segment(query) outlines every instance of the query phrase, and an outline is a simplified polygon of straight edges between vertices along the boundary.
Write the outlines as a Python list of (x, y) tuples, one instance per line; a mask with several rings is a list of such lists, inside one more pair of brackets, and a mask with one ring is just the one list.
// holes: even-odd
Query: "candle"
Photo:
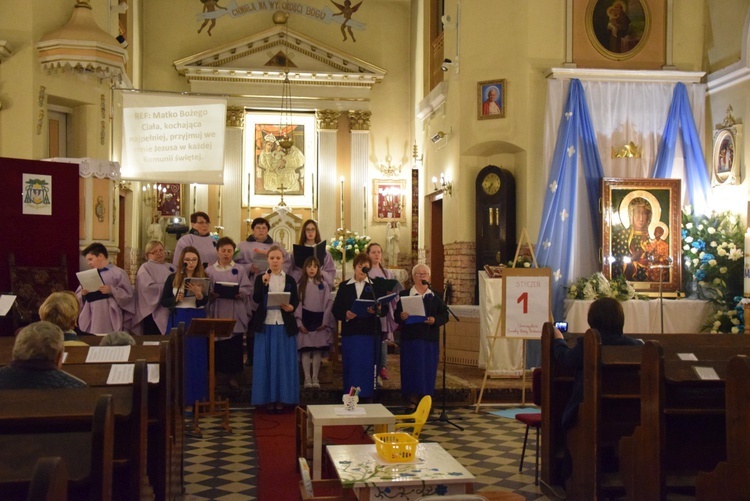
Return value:
[(750, 297), (750, 229), (748, 229), (745, 234), (744, 247), (744, 297)]
[(340, 197), (340, 228), (344, 228), (345, 227), (344, 222), (344, 178), (345, 177), (341, 176), (340, 181), (341, 186)]
[(364, 205), (363, 226), (363, 234), (366, 234), (367, 226), (367, 190), (366, 185), (363, 185), (363, 195)]

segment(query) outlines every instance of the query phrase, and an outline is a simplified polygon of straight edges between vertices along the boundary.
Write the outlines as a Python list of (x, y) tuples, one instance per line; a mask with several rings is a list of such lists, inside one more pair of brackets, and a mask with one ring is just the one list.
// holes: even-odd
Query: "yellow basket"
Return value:
[(386, 433), (377, 433), (372, 435), (375, 443), (378, 454), (386, 461), (395, 463), (409, 461), (413, 460), (415, 456), (418, 440), (408, 433), (400, 432), (390, 432)]

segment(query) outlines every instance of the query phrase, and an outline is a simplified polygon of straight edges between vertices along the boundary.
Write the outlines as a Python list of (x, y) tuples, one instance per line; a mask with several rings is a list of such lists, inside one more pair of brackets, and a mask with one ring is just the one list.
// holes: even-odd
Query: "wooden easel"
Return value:
[(232, 335), (234, 326), (236, 322), (234, 319), (213, 319), (203, 318), (201, 319), (193, 319), (185, 336), (208, 337), (208, 376), (209, 398), (207, 402), (196, 401), (194, 409), (194, 433), (201, 435), (199, 424), (201, 417), (223, 415), (222, 427), (227, 431), (232, 432), (229, 422), (229, 399), (215, 401), (215, 337), (228, 337)]
[[(495, 345), (498, 338), (506, 338), (498, 333), (504, 333), (504, 309), (500, 313), (491, 341), (488, 357), (486, 364), (485, 371), (479, 395), (475, 406), (475, 413), (478, 413), (482, 400), (493, 358)], [(535, 256), (534, 251), (528, 236), (527, 230), (523, 227), (513, 262), (513, 269), (518, 261), (521, 248), (525, 242), (528, 245), (532, 259), (533, 268), (538, 268), (538, 264)], [(525, 405), (526, 401), (526, 393), (525, 389), (526, 375), (526, 358), (527, 354), (526, 345), (526, 339), (523, 339), (522, 358), (522, 392), (521, 405)]]

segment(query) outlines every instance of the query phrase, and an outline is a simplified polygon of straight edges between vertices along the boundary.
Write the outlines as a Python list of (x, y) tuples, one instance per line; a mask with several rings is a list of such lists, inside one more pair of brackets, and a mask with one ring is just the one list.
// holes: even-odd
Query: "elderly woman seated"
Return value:
[(11, 365), (0, 368), (0, 389), (62, 388), (79, 388), (87, 386), (85, 382), (61, 370), (63, 354), (63, 330), (58, 326), (48, 321), (41, 321), (29, 325), (22, 329), (16, 337), (13, 349)]
[(48, 321), (56, 325), (62, 329), (64, 334), (64, 342), (65, 346), (74, 346), (78, 345), (87, 346), (87, 344), (80, 340), (75, 329), (80, 309), (78, 299), (74, 293), (70, 291), (65, 291), (61, 292), (55, 292), (49, 295), (39, 308), (39, 315), (41, 320)]

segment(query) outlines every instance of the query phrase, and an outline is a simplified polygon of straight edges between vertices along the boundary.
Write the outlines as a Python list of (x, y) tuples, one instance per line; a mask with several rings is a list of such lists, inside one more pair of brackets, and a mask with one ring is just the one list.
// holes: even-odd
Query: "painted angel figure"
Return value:
[(348, 30), (350, 36), (353, 42), (356, 42), (352, 29), (348, 24), (352, 16), (359, 8), (363, 2), (361, 1), (352, 7), (351, 0), (345, 0), (343, 5), (342, 5), (331, 0), (332, 3), (339, 9), (338, 13), (333, 14), (333, 16), (343, 16), (343, 20), (341, 26), (341, 31), (343, 35), (343, 41), (347, 40), (346, 30)]

